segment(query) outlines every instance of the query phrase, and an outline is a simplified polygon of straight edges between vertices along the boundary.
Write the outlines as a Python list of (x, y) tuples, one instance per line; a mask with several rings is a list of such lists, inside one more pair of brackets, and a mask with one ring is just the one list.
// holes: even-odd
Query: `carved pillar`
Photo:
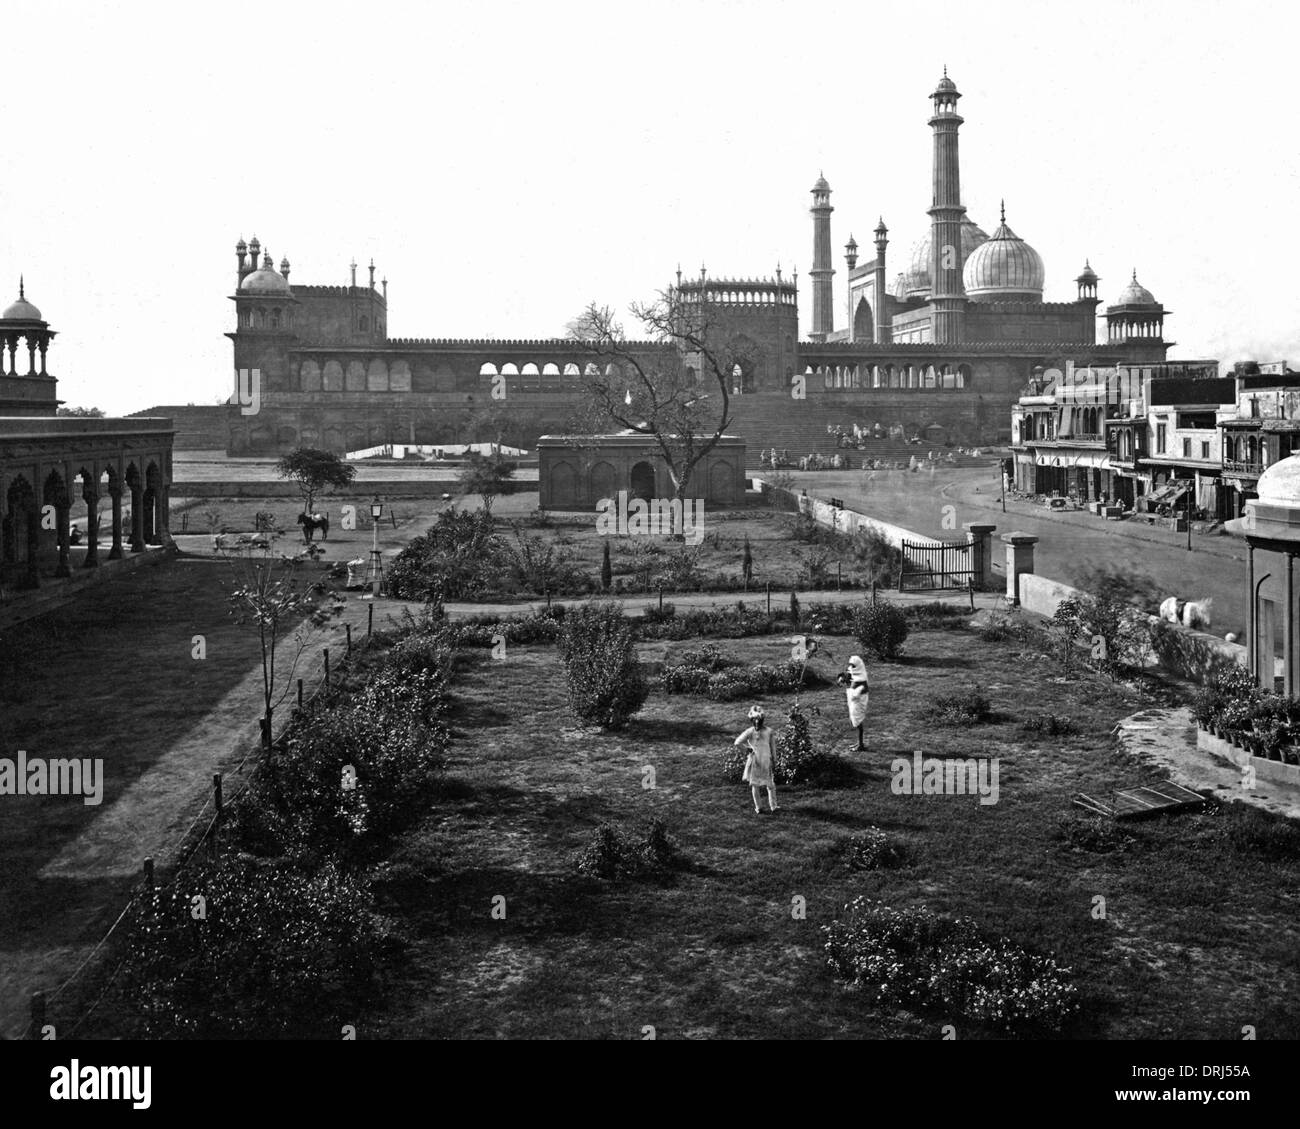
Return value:
[(131, 497), (131, 525), (130, 548), (133, 553), (143, 552), (145, 548), (144, 531), (144, 507), (143, 500), (144, 490), (143, 483), (138, 479), (130, 485)]
[(39, 588), (39, 580), (37, 567), (40, 539), (40, 508), (33, 495), (25, 511), (27, 528), (26, 533), (27, 538), (26, 557), (27, 571), (22, 587), (27, 588)]
[(95, 568), (99, 566), (98, 547), (98, 504), (99, 496), (97, 488), (98, 480), (93, 483), (89, 481), (84, 483), (82, 495), (87, 507), (87, 540), (86, 554), (82, 568)]
[(46, 363), (46, 359), (48, 344), (48, 340), (44, 338), (39, 342), (40, 362), (40, 375), (44, 376), (47, 375)]
[(35, 375), (37, 371), (36, 356), (36, 340), (29, 334), (27, 338), (27, 343), (29, 358), (29, 366), (27, 375)]
[(109, 560), (121, 560), (123, 556), (122, 533), (122, 496), (123, 490), (121, 480), (115, 477), (110, 481), (108, 489), (112, 504), (112, 546), (108, 556)]
[(65, 491), (55, 505), (56, 529), (56, 542), (58, 550), (58, 558), (55, 573), (56, 577), (71, 577), (69, 526), (71, 507), (71, 495)]

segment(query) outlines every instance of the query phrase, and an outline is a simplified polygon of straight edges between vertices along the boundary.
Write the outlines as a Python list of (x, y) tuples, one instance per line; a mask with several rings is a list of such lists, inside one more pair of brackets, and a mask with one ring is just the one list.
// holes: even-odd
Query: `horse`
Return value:
[(329, 520), (326, 515), (319, 513), (308, 514), (304, 512), (297, 516), (297, 523), (303, 527), (304, 539), (306, 543), (312, 543), (316, 529), (322, 530), (322, 541), (328, 541)]
[(1180, 623), (1188, 629), (1201, 628), (1208, 629), (1211, 625), (1213, 598), (1209, 597), (1199, 601), (1182, 601), (1172, 595), (1162, 602), (1159, 609), (1159, 619), (1173, 623)]

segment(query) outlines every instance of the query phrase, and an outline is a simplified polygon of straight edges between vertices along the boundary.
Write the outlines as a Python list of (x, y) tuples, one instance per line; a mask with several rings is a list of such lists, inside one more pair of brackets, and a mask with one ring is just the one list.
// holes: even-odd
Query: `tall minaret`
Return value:
[(957, 100), (961, 97), (954, 82), (947, 77), (946, 67), (933, 95), (934, 114), (929, 121), (933, 131), (933, 206), (929, 210), (932, 220), (931, 293), (933, 339), (935, 343), (947, 344), (961, 342), (966, 299), (962, 281), (961, 229), (966, 209), (961, 204), (959, 175), (958, 130), (963, 121), (956, 111)]
[(833, 330), (833, 306), (832, 279), (834, 272), (831, 263), (831, 233), (830, 216), (833, 209), (829, 200), (831, 189), (823, 175), (819, 176), (812, 190), (814, 201), (810, 211), (814, 219), (814, 253), (813, 266), (810, 272), (813, 282), (813, 301), (812, 328), (809, 335), (812, 341), (824, 341)]
[(886, 306), (888, 299), (886, 292), (886, 250), (888, 243), (887, 235), (888, 231), (881, 216), (874, 233), (877, 254), (874, 275), (874, 292), (876, 307), (874, 322), (875, 344), (890, 344), (891, 334), (889, 316), (886, 312)]

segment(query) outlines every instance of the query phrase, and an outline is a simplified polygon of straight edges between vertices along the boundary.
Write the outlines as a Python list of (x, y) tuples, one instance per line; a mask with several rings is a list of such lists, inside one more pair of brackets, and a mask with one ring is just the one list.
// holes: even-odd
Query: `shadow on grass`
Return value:
[[(675, 743), (689, 746), (714, 739), (721, 741), (731, 736), (727, 729), (700, 719), (686, 720), (675, 718), (635, 718), (631, 724), (631, 729), (637, 738), (656, 743)], [(744, 711), (737, 711), (742, 717)]]

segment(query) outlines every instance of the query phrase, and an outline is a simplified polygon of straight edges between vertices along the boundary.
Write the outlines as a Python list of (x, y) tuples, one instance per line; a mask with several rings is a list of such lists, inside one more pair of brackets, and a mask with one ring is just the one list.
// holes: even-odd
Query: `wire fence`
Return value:
[[(226, 806), (238, 800), (251, 784), (253, 774), (243, 775), (250, 762), (258, 762), (268, 743), (272, 749), (288, 735), (302, 711), (327, 697), (337, 684), (337, 676), (345, 670), (353, 648), (351, 627), (348, 623), (344, 663), (331, 672), (329, 647), (323, 647), (320, 673), (309, 693), (305, 689), (306, 678), (297, 678), (297, 704), (267, 742), (263, 716), (258, 718), (261, 731), (258, 742), (229, 773), (215, 773), (205, 801), (184, 832), (167, 848), (164, 857), (176, 860), (170, 871), (170, 884), (174, 884), (206, 843), (214, 856)], [(147, 856), (142, 862), (140, 877), (115, 921), (70, 975), (51, 991), (37, 990), (31, 994), (29, 1018), (15, 1024), (4, 1034), (6, 1038), (36, 1040), (73, 1037), (107, 997), (127, 961), (119, 959), (92, 1003), (80, 1011), (65, 1030), (51, 1022), (53, 1005), (88, 971), (138, 901), (161, 886), (155, 879), (155, 858)], [(227, 797), (224, 792), (227, 777), (244, 777), (237, 791)], [(367, 638), (373, 637), (373, 608), (371, 604)], [(206, 816), (206, 825), (195, 835)]]

